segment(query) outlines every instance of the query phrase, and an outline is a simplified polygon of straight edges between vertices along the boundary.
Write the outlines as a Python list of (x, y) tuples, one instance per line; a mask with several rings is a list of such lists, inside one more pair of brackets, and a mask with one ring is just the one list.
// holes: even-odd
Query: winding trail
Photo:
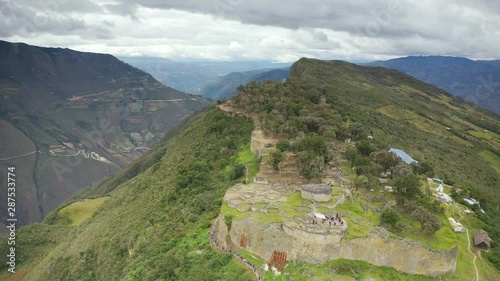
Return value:
[[(474, 258), (473, 259), (473, 265), (475, 269), (476, 279), (476, 281), (479, 281), (479, 274), (478, 269), (476, 263), (477, 256), (472, 252), (470, 242), (472, 238), (469, 233), (469, 231), (467, 227), (466, 230), (468, 246), (468, 250)], [(457, 207), (458, 209), (458, 214), (460, 215), (460, 219), (457, 221), (459, 222), (461, 221), (463, 217), (461, 209)], [(452, 204), (456, 204), (458, 203), (454, 203)]]
[(36, 153), (40, 151), (32, 151), (32, 152), (21, 155), (11, 157), (7, 158), (0, 158), (0, 161), (5, 161), (19, 158), (31, 155)]

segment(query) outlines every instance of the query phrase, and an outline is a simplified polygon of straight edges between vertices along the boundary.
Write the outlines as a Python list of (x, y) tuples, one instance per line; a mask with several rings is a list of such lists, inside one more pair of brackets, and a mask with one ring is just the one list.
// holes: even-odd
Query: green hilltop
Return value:
[[(354, 196), (342, 208), (360, 218), (364, 217), (367, 206), (372, 206), (367, 219), (385, 225), (391, 233), (420, 241), (432, 249), (443, 250), (458, 244), (459, 251), (456, 274), (442, 276), (443, 280), (463, 280), (473, 269), (466, 250), (467, 239), (452, 232), (445, 217), (456, 211), (431, 200), (428, 193), (415, 191), (415, 198), (393, 196), (400, 224), (394, 223), (394, 214), (382, 209), (383, 203), (370, 196), (370, 189), (384, 189), (378, 180), (378, 172), (390, 169), (395, 176), (390, 183), (397, 187), (405, 184), (424, 183), (426, 177), (437, 175), (445, 181), (447, 190), (458, 200), (464, 195), (479, 199), (486, 215), (475, 209), (476, 214), (463, 221), (472, 230), (485, 227), (494, 241), (500, 239), (499, 200), (496, 196), (500, 182), (498, 173), (500, 120), (497, 116), (437, 88), (419, 81), (398, 71), (358, 66), (343, 62), (302, 59), (293, 65), (287, 82), (251, 83), (238, 89), (240, 93), (229, 100), (232, 105), (260, 122), (265, 134), (283, 140), (278, 143), (279, 151), (298, 154), (297, 166), (304, 178), (314, 181), (321, 176), (325, 164), (342, 166), (346, 176), (354, 183)], [(43, 223), (26, 226), (18, 230), (16, 274), (27, 280), (251, 280), (255, 278), (252, 273), (229, 254), (215, 251), (209, 244), (209, 225), (225, 207), (222, 198), (229, 187), (247, 180), (242, 164), (249, 167), (250, 181), (259, 162), (249, 154), (250, 139), (254, 124), (251, 119), (237, 114), (224, 112), (215, 107), (196, 114), (184, 122), (168, 135), (152, 150), (111, 178), (81, 190), (74, 200), (110, 196), (98, 206), (90, 203), (88, 218), (75, 210), (93, 201), (79, 201), (80, 207), (63, 206), (51, 213)], [(390, 268), (379, 268), (363, 262), (338, 260), (314, 268), (322, 280), (330, 280), (328, 275), (351, 280), (373, 276), (398, 280), (428, 280), (432, 277), (403, 275)], [(479, 265), (483, 279), (498, 277), (498, 273), (491, 265), (500, 266), (498, 249), (493, 241), (493, 249), (483, 255)], [(382, 158), (390, 147), (402, 148), (421, 164), (411, 166)], [(437, 218), (440, 228), (418, 223), (413, 211), (419, 208), (428, 210), (419, 212)], [(293, 276), (312, 271), (309, 264), (295, 263), (288, 268)], [(283, 160), (277, 153), (263, 160), (278, 171)], [(346, 238), (362, 237), (366, 229), (360, 226)], [(0, 266), (0, 278), (10, 278), (3, 260)], [(240, 253), (257, 266), (261, 260), (247, 253)], [(0, 253), (6, 251), (7, 243), (1, 242)], [(296, 198), (289, 198), (291, 203), (301, 201)]]

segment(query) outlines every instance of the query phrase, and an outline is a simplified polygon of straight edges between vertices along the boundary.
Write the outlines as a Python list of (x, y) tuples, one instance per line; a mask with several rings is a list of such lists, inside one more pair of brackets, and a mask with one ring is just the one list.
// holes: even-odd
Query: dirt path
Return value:
[(19, 158), (31, 155), (37, 153), (37, 151), (34, 151), (32, 152), (20, 155), (7, 158), (0, 158), (0, 161), (5, 161)]
[(248, 164), (245, 164), (246, 171), (245, 174), (245, 182), (248, 182), (249, 176), (249, 170), (250, 170), (248, 166)]
[[(468, 244), (468, 250), (473, 257), (473, 265), (475, 269), (476, 279), (476, 281), (479, 281), (479, 274), (478, 269), (476, 263), (477, 256), (472, 252), (470, 242), (472, 238), (469, 233), (469, 231), (467, 227), (466, 229), (467, 238)], [(460, 222), (463, 218), (462, 211), (461, 209), (457, 207), (458, 209), (458, 214), (460, 215), (460, 219), (457, 221)], [(456, 204), (458, 203), (454, 203), (452, 204)]]

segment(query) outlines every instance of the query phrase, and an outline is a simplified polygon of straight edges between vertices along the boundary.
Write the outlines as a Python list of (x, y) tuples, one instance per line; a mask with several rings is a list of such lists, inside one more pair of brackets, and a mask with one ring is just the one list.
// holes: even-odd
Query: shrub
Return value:
[(383, 211), (380, 218), (380, 225), (386, 225), (390, 226), (393, 230), (396, 229), (397, 225), (401, 218), (399, 214), (395, 209), (391, 208), (387, 208), (383, 210)]
[(441, 228), (441, 225), (436, 217), (426, 209), (422, 207), (418, 207), (410, 214), (411, 218), (419, 222), (421, 226), (420, 231), (424, 231), (430, 234), (434, 233)]
[(235, 163), (231, 169), (230, 174), (230, 180), (235, 180), (244, 176), (245, 170), (245, 166), (238, 163)]
[(290, 144), (289, 140), (285, 139), (281, 139), (277, 142), (276, 147), (279, 151), (284, 152), (290, 150)]

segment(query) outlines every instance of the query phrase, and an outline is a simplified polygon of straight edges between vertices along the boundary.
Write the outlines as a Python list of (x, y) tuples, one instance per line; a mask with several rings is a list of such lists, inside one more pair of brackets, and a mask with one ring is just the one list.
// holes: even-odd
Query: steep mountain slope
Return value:
[[(191, 113), (208, 105), (207, 100), (184, 94), (163, 85), (147, 74), (122, 62), (110, 55), (77, 52), (70, 49), (44, 48), (0, 41), (0, 100), (0, 123), (7, 137), (0, 138), (0, 167), (16, 166), (19, 174), (17, 197), (20, 203), (17, 214), (20, 225), (39, 221), (81, 187), (102, 179), (114, 173), (157, 143), (169, 129)], [(0, 208), (1, 218), (4, 219), (6, 205), (2, 204)], [(5, 201), (6, 193), (1, 193), (0, 200)], [(3, 172), (0, 178), (5, 181)]]
[(453, 94), (475, 103), (495, 113), (500, 114), (500, 65), (499, 61), (475, 61), (463, 58), (455, 57), (431, 56), (424, 57), (422, 56), (416, 57), (412, 56), (385, 61), (378, 61), (367, 64), (373, 66), (381, 66), (399, 70), (416, 78), (441, 88)]
[[(180, 134), (162, 142), (153, 151), (158, 154), (158, 162), (149, 162), (148, 155), (134, 162), (142, 172), (132, 177), (107, 193), (110, 197), (90, 219), (73, 228), (61, 226), (54, 221), (55, 214), (47, 218), (46, 224), (35, 224), (24, 227), (18, 233), (17, 271), (21, 274), (27, 274), (25, 280), (229, 280), (252, 280), (252, 275), (246, 272), (242, 266), (231, 260), (230, 255), (215, 253), (208, 243), (208, 224), (216, 215), (226, 188), (236, 181), (230, 179), (230, 169), (236, 161), (236, 154), (249, 143), (252, 121), (242, 117), (231, 117), (215, 108), (184, 123)], [(91, 194), (99, 193), (103, 190), (89, 190)], [(1, 253), (5, 250), (6, 243), (1, 243)], [(0, 278), (8, 275), (2, 270)]]
[(196, 91), (194, 93), (201, 96), (215, 100), (219, 100), (225, 98), (227, 99), (237, 92), (238, 86), (246, 84), (252, 81), (260, 82), (266, 80), (281, 81), (285, 81), (289, 74), (290, 68), (282, 68), (280, 69), (272, 69), (258, 70), (246, 72), (236, 72), (230, 73), (215, 80), (207, 83), (202, 86)]

